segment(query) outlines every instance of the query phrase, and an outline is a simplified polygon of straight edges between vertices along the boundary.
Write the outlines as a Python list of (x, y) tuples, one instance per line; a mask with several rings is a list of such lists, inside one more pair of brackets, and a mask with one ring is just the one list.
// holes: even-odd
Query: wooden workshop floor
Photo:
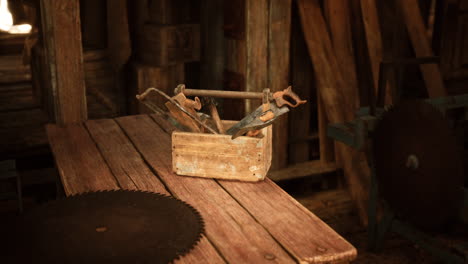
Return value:
[[(280, 185), (306, 207), (312, 211), (356, 247), (358, 251), (358, 259), (352, 263), (372, 264), (376, 263), (383, 264), (437, 263), (432, 257), (413, 244), (395, 235), (390, 235), (386, 241), (383, 250), (378, 253), (374, 253), (366, 251), (367, 243), (367, 231), (359, 225), (357, 215), (349, 196), (346, 190), (334, 189), (323, 190), (320, 184), (315, 181), (306, 179), (299, 179), (293, 181), (280, 183)], [(24, 205), (27, 210), (44, 202), (55, 197), (55, 184), (53, 180), (56, 176), (56, 171), (50, 168), (34, 169), (24, 171), (25, 193)], [(0, 204), (0, 219), (3, 221), (14, 216), (16, 208), (16, 201), (2, 201)]]

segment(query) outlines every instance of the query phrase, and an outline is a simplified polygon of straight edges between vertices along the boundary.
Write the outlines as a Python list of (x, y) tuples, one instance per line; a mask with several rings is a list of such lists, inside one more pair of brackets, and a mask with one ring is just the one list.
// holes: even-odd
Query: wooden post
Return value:
[[(268, 86), (268, 39), (269, 41), (268, 30), (269, 18), (268, 13), (269, 7), (268, 0), (245, 0), (246, 24), (245, 32), (246, 65), (246, 72), (245, 76), (246, 86), (245, 85), (246, 91), (256, 92), (260, 92)], [(256, 101), (246, 101), (246, 112), (249, 113), (255, 109), (258, 106)], [(279, 3), (279, 0), (274, 3)]]
[[(291, 17), (291, 12), (292, 0), (281, 0), (279, 1), (270, 1), (269, 12), (268, 35), (268, 86), (272, 92), (279, 91), (285, 89), (289, 84), (290, 56)], [(282, 115), (273, 125), (273, 146), (272, 169), (278, 169), (286, 167), (288, 162), (287, 150), (288, 138), (288, 122), (287, 115)], [(248, 49), (255, 49), (256, 43), (254, 42), (248, 46), (254, 46)], [(255, 78), (261, 79), (262, 75)], [(250, 67), (255, 67), (255, 65), (250, 65)], [(262, 56), (261, 53), (256, 56)], [(258, 89), (262, 87), (254, 87)]]
[[(225, 2), (225, 19), (226, 53), (226, 77), (230, 77), (227, 81), (227, 88), (234, 86), (242, 90), (252, 92), (260, 92), (265, 88), (269, 88), (273, 91), (285, 89), (288, 85), (289, 77), (289, 59), (291, 12), (291, 0), (270, 1), (266, 0), (234, 0)], [(274, 139), (272, 169), (285, 167), (287, 162), (287, 151), (285, 151), (287, 142), (287, 119), (283, 117), (273, 125), (273, 135)], [(261, 104), (261, 100), (245, 100), (245, 112), (249, 113)]]
[(76, 123), (81, 122), (87, 119), (87, 113), (84, 75), (81, 33), (79, 9), (79, 0), (43, 0), (41, 4), (42, 30), (46, 56), (48, 65), (52, 91), (50, 101), (53, 105), (53, 115), (58, 124)]

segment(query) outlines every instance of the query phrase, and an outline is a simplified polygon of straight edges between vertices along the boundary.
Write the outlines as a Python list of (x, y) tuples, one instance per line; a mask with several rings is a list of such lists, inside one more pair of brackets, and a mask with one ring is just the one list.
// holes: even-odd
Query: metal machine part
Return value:
[(403, 101), (382, 115), (373, 132), (373, 159), (380, 195), (400, 218), (409, 222), (418, 227), (428, 229), (439, 228), (456, 217), (463, 202), (463, 196), (462, 187), (464, 183), (464, 171), (462, 157), (462, 145), (458, 143), (452, 129), (442, 114), (433, 106), (420, 100)]
[(118, 190), (79, 194), (68, 198), (47, 203), (17, 218), (15, 228), (9, 230), (10, 237), (2, 237), (12, 242), (5, 249), (6, 263), (168, 263), (189, 252), (198, 242), (204, 231), (204, 225), (200, 214), (191, 206), (175, 198), (160, 194), (147, 192)]

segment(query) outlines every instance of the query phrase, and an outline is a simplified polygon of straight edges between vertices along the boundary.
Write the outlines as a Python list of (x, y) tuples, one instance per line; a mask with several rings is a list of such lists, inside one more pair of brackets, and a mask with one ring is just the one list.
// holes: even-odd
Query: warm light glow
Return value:
[(11, 13), (8, 8), (8, 1), (6, 0), (0, 0), (0, 30), (12, 34), (27, 34), (31, 32), (32, 26), (28, 24), (13, 25), (13, 18)]

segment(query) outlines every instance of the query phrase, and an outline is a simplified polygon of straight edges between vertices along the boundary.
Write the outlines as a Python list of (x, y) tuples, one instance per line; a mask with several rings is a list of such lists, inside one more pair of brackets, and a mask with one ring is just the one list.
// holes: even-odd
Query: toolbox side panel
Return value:
[(271, 127), (267, 127), (262, 130), (264, 136), (260, 138), (246, 137), (242, 136), (232, 140), (230, 135), (218, 135), (197, 133), (175, 132), (172, 135), (172, 157), (173, 171), (178, 175), (225, 179), (249, 181), (256, 181), (263, 180), (268, 170), (271, 163)]

